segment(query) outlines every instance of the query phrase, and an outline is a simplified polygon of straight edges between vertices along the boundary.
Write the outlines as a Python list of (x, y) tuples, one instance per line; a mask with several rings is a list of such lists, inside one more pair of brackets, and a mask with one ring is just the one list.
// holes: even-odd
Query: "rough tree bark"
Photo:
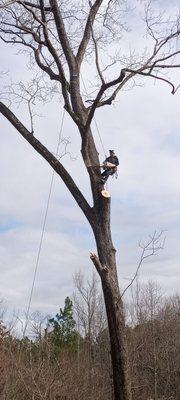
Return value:
[[(95, 0), (93, 4), (89, 1), (89, 10), (84, 21), (84, 31), (82, 35), (82, 21), (80, 21), (81, 35), (78, 46), (74, 50), (65, 25), (68, 13), (63, 16), (62, 3), (58, 0), (49, 0), (49, 2), (42, 0), (27, 1), (19, 0), (9, 2), (3, 1), (0, 31), (3, 42), (24, 47), (30, 50), (38, 67), (49, 77), (51, 81), (56, 81), (60, 85), (65, 109), (71, 117), (78, 128), (81, 138), (81, 152), (85, 167), (89, 175), (93, 199), (93, 206), (89, 204), (64, 166), (19, 120), (5, 103), (0, 102), (0, 112), (30, 144), (51, 166), (62, 179), (90, 224), (96, 241), (98, 255), (91, 253), (91, 258), (101, 279), (105, 302), (109, 329), (113, 375), (114, 393), (114, 400), (129, 400), (131, 396), (126, 347), (125, 328), (122, 299), (120, 295), (116, 265), (116, 253), (111, 237), (110, 216), (111, 200), (103, 197), (101, 193), (102, 186), (100, 182), (100, 164), (98, 154), (91, 129), (91, 123), (96, 109), (112, 103), (120, 89), (132, 78), (136, 76), (147, 76), (158, 79), (170, 85), (174, 94), (177, 89), (170, 81), (159, 74), (161, 70), (180, 67), (176, 62), (176, 58), (180, 53), (169, 45), (180, 36), (179, 25), (174, 24), (170, 32), (163, 36), (161, 31), (158, 39), (157, 32), (153, 33), (154, 20), (148, 24), (149, 0), (146, 12), (147, 25), (150, 35), (155, 42), (151, 55), (142, 62), (142, 58), (134, 63), (128, 59), (126, 68), (118, 68), (119, 73), (116, 79), (106, 81), (100, 66), (98, 54), (98, 44), (93, 29), (97, 14), (98, 16), (98, 25), (101, 17), (103, 29), (107, 23), (107, 16), (111, 7), (116, 7), (118, 3), (111, 1)], [(86, 107), (82, 97), (80, 86), (80, 70), (90, 41), (94, 45), (95, 63), (100, 83), (96, 96), (90, 106)], [(103, 6), (99, 15), (99, 8)], [(168, 46), (168, 52), (164, 49)], [(119, 65), (124, 65), (124, 61)]]

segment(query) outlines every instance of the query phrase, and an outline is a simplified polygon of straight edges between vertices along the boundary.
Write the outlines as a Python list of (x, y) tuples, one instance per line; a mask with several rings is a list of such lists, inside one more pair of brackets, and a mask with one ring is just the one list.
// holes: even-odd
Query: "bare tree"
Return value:
[(167, 400), (171, 398), (179, 399), (179, 375), (178, 371), (179, 365), (179, 346), (177, 338), (179, 337), (180, 327), (178, 316), (178, 295), (171, 298), (166, 298), (162, 294), (161, 287), (155, 282), (150, 281), (146, 284), (139, 284), (138, 288), (132, 289), (131, 319), (129, 318), (130, 325), (128, 331), (128, 344), (131, 369), (133, 399), (162, 399)]
[[(79, 131), (81, 139), (81, 154), (90, 180), (93, 199), (94, 204), (90, 205), (62, 163), (36, 138), (31, 120), (31, 131), (26, 128), (5, 102), (0, 101), (0, 111), (24, 138), (51, 166), (61, 178), (87, 219), (92, 229), (96, 242), (98, 255), (91, 253), (91, 259), (100, 276), (104, 295), (110, 336), (114, 386), (114, 400), (126, 400), (130, 398), (130, 386), (128, 378), (128, 365), (126, 351), (125, 326), (122, 300), (120, 294), (116, 266), (116, 252), (111, 237), (110, 214), (110, 199), (104, 198), (101, 193), (103, 187), (100, 183), (100, 163), (91, 128), (91, 123), (97, 108), (111, 104), (115, 99), (119, 91), (127, 84), (134, 81), (137, 77), (148, 77), (159, 80), (169, 85), (174, 95), (178, 87), (167, 77), (165, 73), (180, 67), (178, 60), (180, 53), (177, 44), (180, 34), (180, 19), (178, 14), (173, 18), (169, 18), (164, 14), (153, 14), (151, 1), (145, 2), (145, 20), (150, 40), (149, 52), (143, 50), (140, 56), (133, 54), (108, 57), (107, 48), (115, 51), (114, 46), (128, 29), (125, 19), (131, 9), (127, 7), (125, 0), (118, 1), (114, 0), (105, 1), (101, 0), (96, 0), (92, 2), (55, 0), (22, 0), (6, 1), (2, 2), (0, 26), (0, 36), (3, 42), (26, 49), (30, 55), (31, 61), (53, 82), (57, 83), (58, 90), (62, 95), (65, 110), (71, 117)], [(93, 60), (96, 71), (93, 94), (89, 93), (85, 99), (81, 87), (81, 68), (89, 56)], [(105, 67), (100, 61), (105, 54)], [(33, 117), (32, 109), (30, 109), (31, 117)], [(85, 100), (89, 100), (88, 106)]]
[(106, 318), (102, 295), (99, 289), (97, 276), (94, 271), (91, 277), (86, 280), (86, 282), (82, 272), (77, 272), (74, 276), (75, 291), (74, 294), (74, 309), (77, 316), (78, 328), (82, 333), (90, 342), (95, 341), (100, 333), (105, 329), (106, 325)]

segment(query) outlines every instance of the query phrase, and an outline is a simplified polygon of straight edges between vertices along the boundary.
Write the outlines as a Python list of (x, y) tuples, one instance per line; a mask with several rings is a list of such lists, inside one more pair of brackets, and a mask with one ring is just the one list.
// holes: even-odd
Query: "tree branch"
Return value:
[(44, 9), (44, 0), (40, 0), (41, 13), (42, 17), (43, 25), (43, 29), (44, 35), (46, 42), (47, 47), (52, 56), (55, 61), (59, 71), (60, 75), (61, 84), (62, 88), (62, 92), (64, 99), (65, 103), (65, 107), (68, 112), (71, 116), (73, 116), (74, 121), (78, 122), (77, 121), (77, 117), (76, 119), (74, 114), (73, 114), (69, 99), (68, 92), (69, 85), (67, 82), (61, 62), (57, 52), (52, 43), (50, 39), (49, 40), (49, 35), (47, 25), (46, 17)]
[[(82, 99), (80, 92), (79, 81), (79, 73), (75, 56), (74, 56), (66, 31), (59, 5), (58, 6), (57, 0), (49, 0), (52, 7), (52, 10), (57, 31), (59, 39), (61, 45), (68, 65), (70, 76), (70, 90), (69, 90), (71, 98), (71, 103), (72, 107), (70, 111), (70, 104), (68, 105), (71, 115), (73, 111), (76, 116), (76, 122), (78, 126), (83, 123), (79, 122), (84, 118), (84, 114), (85, 108), (83, 104)], [(40, 4), (43, 4), (44, 0), (40, 0)], [(63, 89), (63, 83), (62, 86)]]
[(175, 94), (176, 90), (177, 92), (178, 87), (176, 88), (173, 83), (169, 80), (165, 78), (159, 76), (151, 73), (145, 73), (141, 72), (140, 75), (152, 77), (152, 78), (163, 81), (171, 86), (172, 90), (171, 91), (172, 94)]
[(91, 7), (88, 18), (86, 24), (84, 32), (83, 37), (79, 46), (76, 58), (77, 61), (79, 68), (81, 64), (90, 38), (91, 32), (92, 27), (97, 13), (103, 1), (104, 0), (96, 0), (92, 7)]
[(118, 84), (123, 81), (123, 80), (125, 77), (125, 70), (122, 69), (119, 77), (116, 79), (107, 83), (101, 85), (101, 87), (90, 109), (86, 124), (86, 129), (88, 129), (90, 125), (94, 115), (95, 111), (99, 104), (103, 94), (107, 89)]
[[(29, 8), (27, 2), (23, 2), (22, 0), (18, 0), (18, 3), (22, 6), (30, 13), (31, 13), (35, 21), (36, 21), (41, 25), (43, 25), (43, 21), (40, 20), (37, 15), (32, 8)], [(38, 8), (40, 9), (40, 5)]]
[[(179, 87), (179, 84), (176, 88), (175, 86), (169, 79), (165, 78), (162, 77), (154, 74), (152, 72), (154, 68), (153, 66), (153, 69), (149, 66), (147, 68), (147, 66), (143, 68), (140, 69), (142, 70), (138, 70), (126, 69), (126, 71), (132, 73), (134, 75), (148, 76), (157, 80), (159, 80), (163, 81), (169, 85), (170, 85), (172, 89), (171, 92), (173, 94), (175, 94)], [(164, 64), (163, 68), (174, 68), (174, 66), (165, 66)], [(149, 69), (149, 67), (151, 72), (144, 72), (147, 69)], [(159, 67), (162, 68), (162, 66)], [(144, 68), (144, 71), (143, 70)]]
[(104, 270), (103, 266), (101, 265), (103, 264), (101, 264), (99, 259), (95, 253), (90, 253), (90, 258), (92, 261), (98, 273), (101, 275), (101, 274)]
[(140, 258), (136, 271), (133, 277), (128, 285), (124, 290), (121, 295), (122, 298), (125, 293), (133, 283), (135, 280), (137, 276), (141, 266), (144, 260), (148, 258), (157, 254), (160, 249), (161, 251), (164, 247), (165, 239), (165, 237), (162, 239), (161, 240), (163, 231), (161, 231), (158, 235), (156, 231), (155, 231), (153, 235), (149, 235), (150, 240), (145, 244), (139, 243), (139, 247), (143, 248), (142, 249), (142, 252)]
[[(28, 6), (33, 8), (40, 9), (40, 5), (32, 3), (28, 1), (21, 1), (23, 0), (19, 1), (18, 0), (16, 1), (19, 2), (22, 4), (24, 3), (24, 5)], [(45, 6), (44, 9), (47, 13), (48, 12), (52, 11), (52, 8), (51, 7)]]
[(92, 223), (93, 215), (93, 210), (90, 206), (85, 198), (76, 185), (74, 181), (64, 167), (50, 151), (37, 139), (27, 129), (7, 106), (0, 101), (0, 111), (4, 116), (32, 146), (51, 166), (57, 173), (61, 178), (83, 212), (87, 218), (90, 223)]
[(100, 78), (102, 84), (105, 84), (105, 82), (101, 69), (100, 70), (99, 57), (98, 50), (97, 41), (94, 35), (93, 28), (92, 26), (91, 30), (92, 38), (94, 44), (95, 50), (95, 61), (98, 74)]
[[(60, 9), (60, 7), (57, 2), (57, 0), (50, 0), (50, 2), (52, 9), (53, 14), (59, 39), (60, 42), (65, 56), (71, 73), (75, 73), (77, 69), (76, 66), (76, 62), (75, 57), (71, 48), (70, 43), (68, 39), (63, 20)], [(40, 4), (42, 4), (43, 0), (40, 0)]]
[(49, 75), (50, 79), (53, 80), (59, 81), (61, 84), (61, 79), (59, 74), (55, 74), (50, 67), (46, 65), (41, 61), (41, 56), (40, 58), (41, 52), (41, 46), (38, 46), (38, 48), (34, 49), (34, 56), (37, 63), (37, 64), (40, 68), (41, 69)]

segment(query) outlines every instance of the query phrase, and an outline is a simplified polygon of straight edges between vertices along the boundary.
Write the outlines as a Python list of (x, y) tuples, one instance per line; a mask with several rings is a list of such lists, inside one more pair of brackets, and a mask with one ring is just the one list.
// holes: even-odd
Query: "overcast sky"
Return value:
[[(97, 111), (96, 119), (107, 154), (109, 149), (115, 149), (120, 161), (118, 179), (109, 179), (108, 187), (112, 198), (112, 234), (117, 252), (119, 280), (121, 287), (125, 287), (135, 272), (140, 256), (139, 241), (147, 239), (154, 231), (165, 231), (166, 240), (164, 249), (153, 259), (143, 265), (140, 274), (142, 281), (156, 280), (167, 295), (178, 291), (180, 284), (180, 152), (180, 118), (179, 113), (180, 91), (173, 96), (170, 92), (170, 88), (162, 83), (147, 80), (144, 86), (122, 92), (114, 106)], [(0, 298), (4, 298), (10, 310), (25, 310), (30, 292), (52, 173), (49, 166), (20, 136), (5, 118), (1, 116), (0, 177)], [(81, 270), (88, 274), (94, 269), (89, 258), (89, 252), (95, 250), (95, 244), (88, 224), (58, 176), (55, 176), (40, 260), (36, 280), (31, 309), (53, 314), (63, 303), (65, 297), (73, 293), (73, 281), (72, 276), (75, 271)], [(35, 133), (50, 150), (55, 151), (57, 144), (63, 109), (54, 101), (37, 111), (42, 114), (35, 119)], [(79, 151), (80, 143), (77, 131), (67, 115), (65, 115), (63, 135), (71, 140), (70, 150), (72, 157), (77, 157), (75, 162), (67, 155), (63, 161), (84, 194), (91, 200), (87, 175), (84, 171)], [(11, 71), (4, 81), (12, 79), (17, 81), (23, 77), (27, 80), (28, 73), (25, 69), (26, 59), (1, 43), (0, 51), (2, 56), (1, 70)], [(28, 127), (27, 106), (23, 105), (17, 110), (17, 114)], [(95, 125), (93, 130), (102, 162), (104, 156)], [(180, 72), (176, 72), (174, 79), (178, 80)], [(17, 109), (13, 103), (12, 108)]]

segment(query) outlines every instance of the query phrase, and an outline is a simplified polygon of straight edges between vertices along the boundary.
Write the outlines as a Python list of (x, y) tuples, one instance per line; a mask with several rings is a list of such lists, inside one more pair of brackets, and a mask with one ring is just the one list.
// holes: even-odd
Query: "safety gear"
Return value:
[(106, 158), (103, 164), (103, 167), (104, 171), (101, 175), (101, 183), (104, 184), (107, 180), (110, 175), (114, 175), (117, 171), (117, 166), (119, 165), (119, 161), (113, 150), (109, 150), (110, 152), (110, 156)]

